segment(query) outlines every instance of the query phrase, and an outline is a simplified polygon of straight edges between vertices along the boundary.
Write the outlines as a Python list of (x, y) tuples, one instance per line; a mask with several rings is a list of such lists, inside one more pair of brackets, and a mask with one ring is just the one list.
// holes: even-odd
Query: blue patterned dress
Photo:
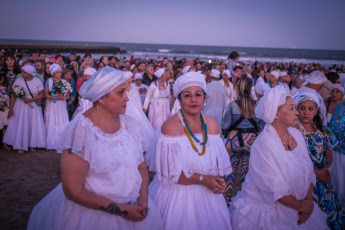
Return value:
[[(317, 179), (314, 189), (313, 194), (313, 198), (323, 212), (324, 211), (327, 215), (327, 222), (329, 229), (340, 230), (345, 228), (345, 215), (342, 210), (342, 206), (335, 193), (333, 189), (332, 182), (325, 184), (318, 180)], [(328, 127), (324, 127), (324, 133), (319, 130), (315, 132), (306, 132), (306, 131), (301, 123), (298, 123), (299, 127), (305, 139), (308, 149), (309, 154), (314, 166), (314, 169), (319, 170), (326, 166), (326, 149), (333, 149), (338, 143), (332, 132)]]

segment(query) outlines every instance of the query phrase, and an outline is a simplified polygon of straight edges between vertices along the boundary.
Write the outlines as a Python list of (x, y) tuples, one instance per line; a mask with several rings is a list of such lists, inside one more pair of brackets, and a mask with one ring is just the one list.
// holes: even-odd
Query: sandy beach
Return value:
[(23, 155), (19, 155), (14, 151), (8, 151), (2, 147), (0, 149), (0, 229), (3, 230), (26, 229), (27, 223), (31, 212), (34, 206), (57, 185), (61, 182), (60, 164), (60, 154), (57, 154), (55, 150), (37, 149), (35, 153), (27, 152)]

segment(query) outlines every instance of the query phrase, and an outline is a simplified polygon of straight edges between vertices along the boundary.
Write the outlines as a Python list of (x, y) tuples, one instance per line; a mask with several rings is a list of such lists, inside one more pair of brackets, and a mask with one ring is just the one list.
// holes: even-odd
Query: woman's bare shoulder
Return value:
[(184, 133), (181, 124), (180, 126), (180, 121), (177, 115), (178, 114), (174, 114), (166, 120), (163, 124), (161, 128), (161, 133), (168, 136), (178, 136), (183, 134)]
[(205, 114), (204, 115), (204, 116), (206, 120), (207, 129), (209, 134), (219, 134), (219, 126), (215, 118), (212, 117)]

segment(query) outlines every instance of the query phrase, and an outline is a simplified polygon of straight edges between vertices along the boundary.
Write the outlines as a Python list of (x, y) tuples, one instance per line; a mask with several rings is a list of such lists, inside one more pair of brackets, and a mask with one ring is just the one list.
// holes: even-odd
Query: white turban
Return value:
[(214, 78), (219, 78), (220, 76), (220, 71), (216, 69), (211, 69), (210, 75)]
[(326, 119), (326, 109), (322, 98), (319, 93), (318, 94), (315, 90), (304, 86), (305, 87), (302, 87), (296, 91), (293, 97), (295, 101), (296, 105), (296, 108), (298, 108), (298, 105), (302, 102), (308, 100), (312, 101), (317, 105), (317, 109), (319, 109), (321, 118), (325, 123)]
[(91, 75), (91, 76), (97, 72), (97, 70), (91, 67), (89, 67), (84, 70), (84, 75)]
[(90, 79), (84, 83), (80, 89), (79, 93), (82, 98), (95, 102), (103, 97), (116, 87), (125, 82), (125, 80), (123, 77), (123, 72), (121, 71), (108, 66), (106, 66), (100, 70), (95, 73)]
[(283, 76), (288, 75), (286, 71), (282, 71), (281, 73), (280, 71), (280, 76)]
[(141, 79), (143, 79), (143, 75), (140, 73), (136, 73), (134, 76), (134, 80)]
[(191, 67), (192, 66), (187, 66), (183, 68), (181, 72), (184, 74), (186, 74), (189, 70)]
[(305, 81), (308, 83), (313, 84), (322, 84), (326, 82), (327, 80), (326, 76), (321, 72), (319, 71), (314, 71), (307, 77), (305, 77)]
[(199, 86), (205, 93), (206, 91), (206, 82), (204, 77), (203, 74), (200, 74), (196, 72), (189, 72), (179, 77), (175, 82), (173, 86), (173, 92), (175, 97), (177, 98), (178, 95), (186, 88), (192, 86)]
[(32, 76), (34, 76), (36, 74), (36, 70), (35, 67), (34, 67), (31, 65), (27, 64), (22, 67), (20, 68), (23, 70), (27, 73), (31, 75)]
[(131, 71), (124, 71), (123, 76), (125, 80), (127, 80), (134, 75), (133, 74)]
[(270, 75), (274, 75), (277, 80), (278, 80), (280, 76), (279, 72), (274, 70), (275, 71), (272, 71), (271, 70)]
[(344, 95), (344, 87), (342, 85), (338, 84), (333, 84), (331, 87), (330, 91), (331, 89), (331, 91), (336, 88), (343, 92)]
[(230, 71), (231, 70), (227, 69), (223, 71), (222, 76), (225, 74), (229, 77), (231, 77), (230, 72)]
[(55, 74), (53, 73), (59, 70), (62, 71), (62, 69), (60, 65), (56, 64), (52, 64), (52, 66), (51, 64), (49, 68), (51, 75)]
[(265, 92), (269, 89), (270, 89), (270, 88), (267, 83), (263, 82), (258, 82), (254, 87), (255, 92), (260, 95), (264, 95)]
[(286, 92), (285, 88), (280, 85), (278, 85), (273, 88), (271, 88), (264, 93), (264, 95), (259, 101), (258, 105), (255, 109), (255, 116), (261, 119), (267, 124), (271, 124), (275, 119), (278, 109), (279, 106), (285, 103), (287, 95), (288, 96), (289, 96)]
[(155, 73), (154, 71), (154, 75), (158, 78), (162, 77), (164, 73), (165, 69), (163, 68), (158, 69)]

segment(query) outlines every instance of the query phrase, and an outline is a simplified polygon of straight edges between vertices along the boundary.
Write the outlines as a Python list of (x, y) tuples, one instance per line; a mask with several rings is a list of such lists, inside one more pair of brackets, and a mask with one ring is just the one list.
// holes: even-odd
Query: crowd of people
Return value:
[[(62, 182), (37, 205), (32, 212), (27, 229), (285, 229), (345, 229), (345, 101), (344, 97), (345, 77), (345, 67), (335, 65), (327, 67), (316, 64), (241, 62), (237, 51), (232, 51), (227, 60), (214, 60), (210, 63), (199, 60), (173, 59), (143, 60), (139, 58), (119, 59), (115, 56), (103, 56), (97, 61), (88, 53), (81, 58), (72, 53), (66, 57), (60, 54), (51, 57), (35, 52), (26, 60), (21, 55), (7, 53), (0, 57), (0, 125), (2, 129), (4, 147), (20, 154), (40, 148), (55, 149), (62, 154), (61, 163)], [(156, 174), (150, 184), (148, 169)]]

